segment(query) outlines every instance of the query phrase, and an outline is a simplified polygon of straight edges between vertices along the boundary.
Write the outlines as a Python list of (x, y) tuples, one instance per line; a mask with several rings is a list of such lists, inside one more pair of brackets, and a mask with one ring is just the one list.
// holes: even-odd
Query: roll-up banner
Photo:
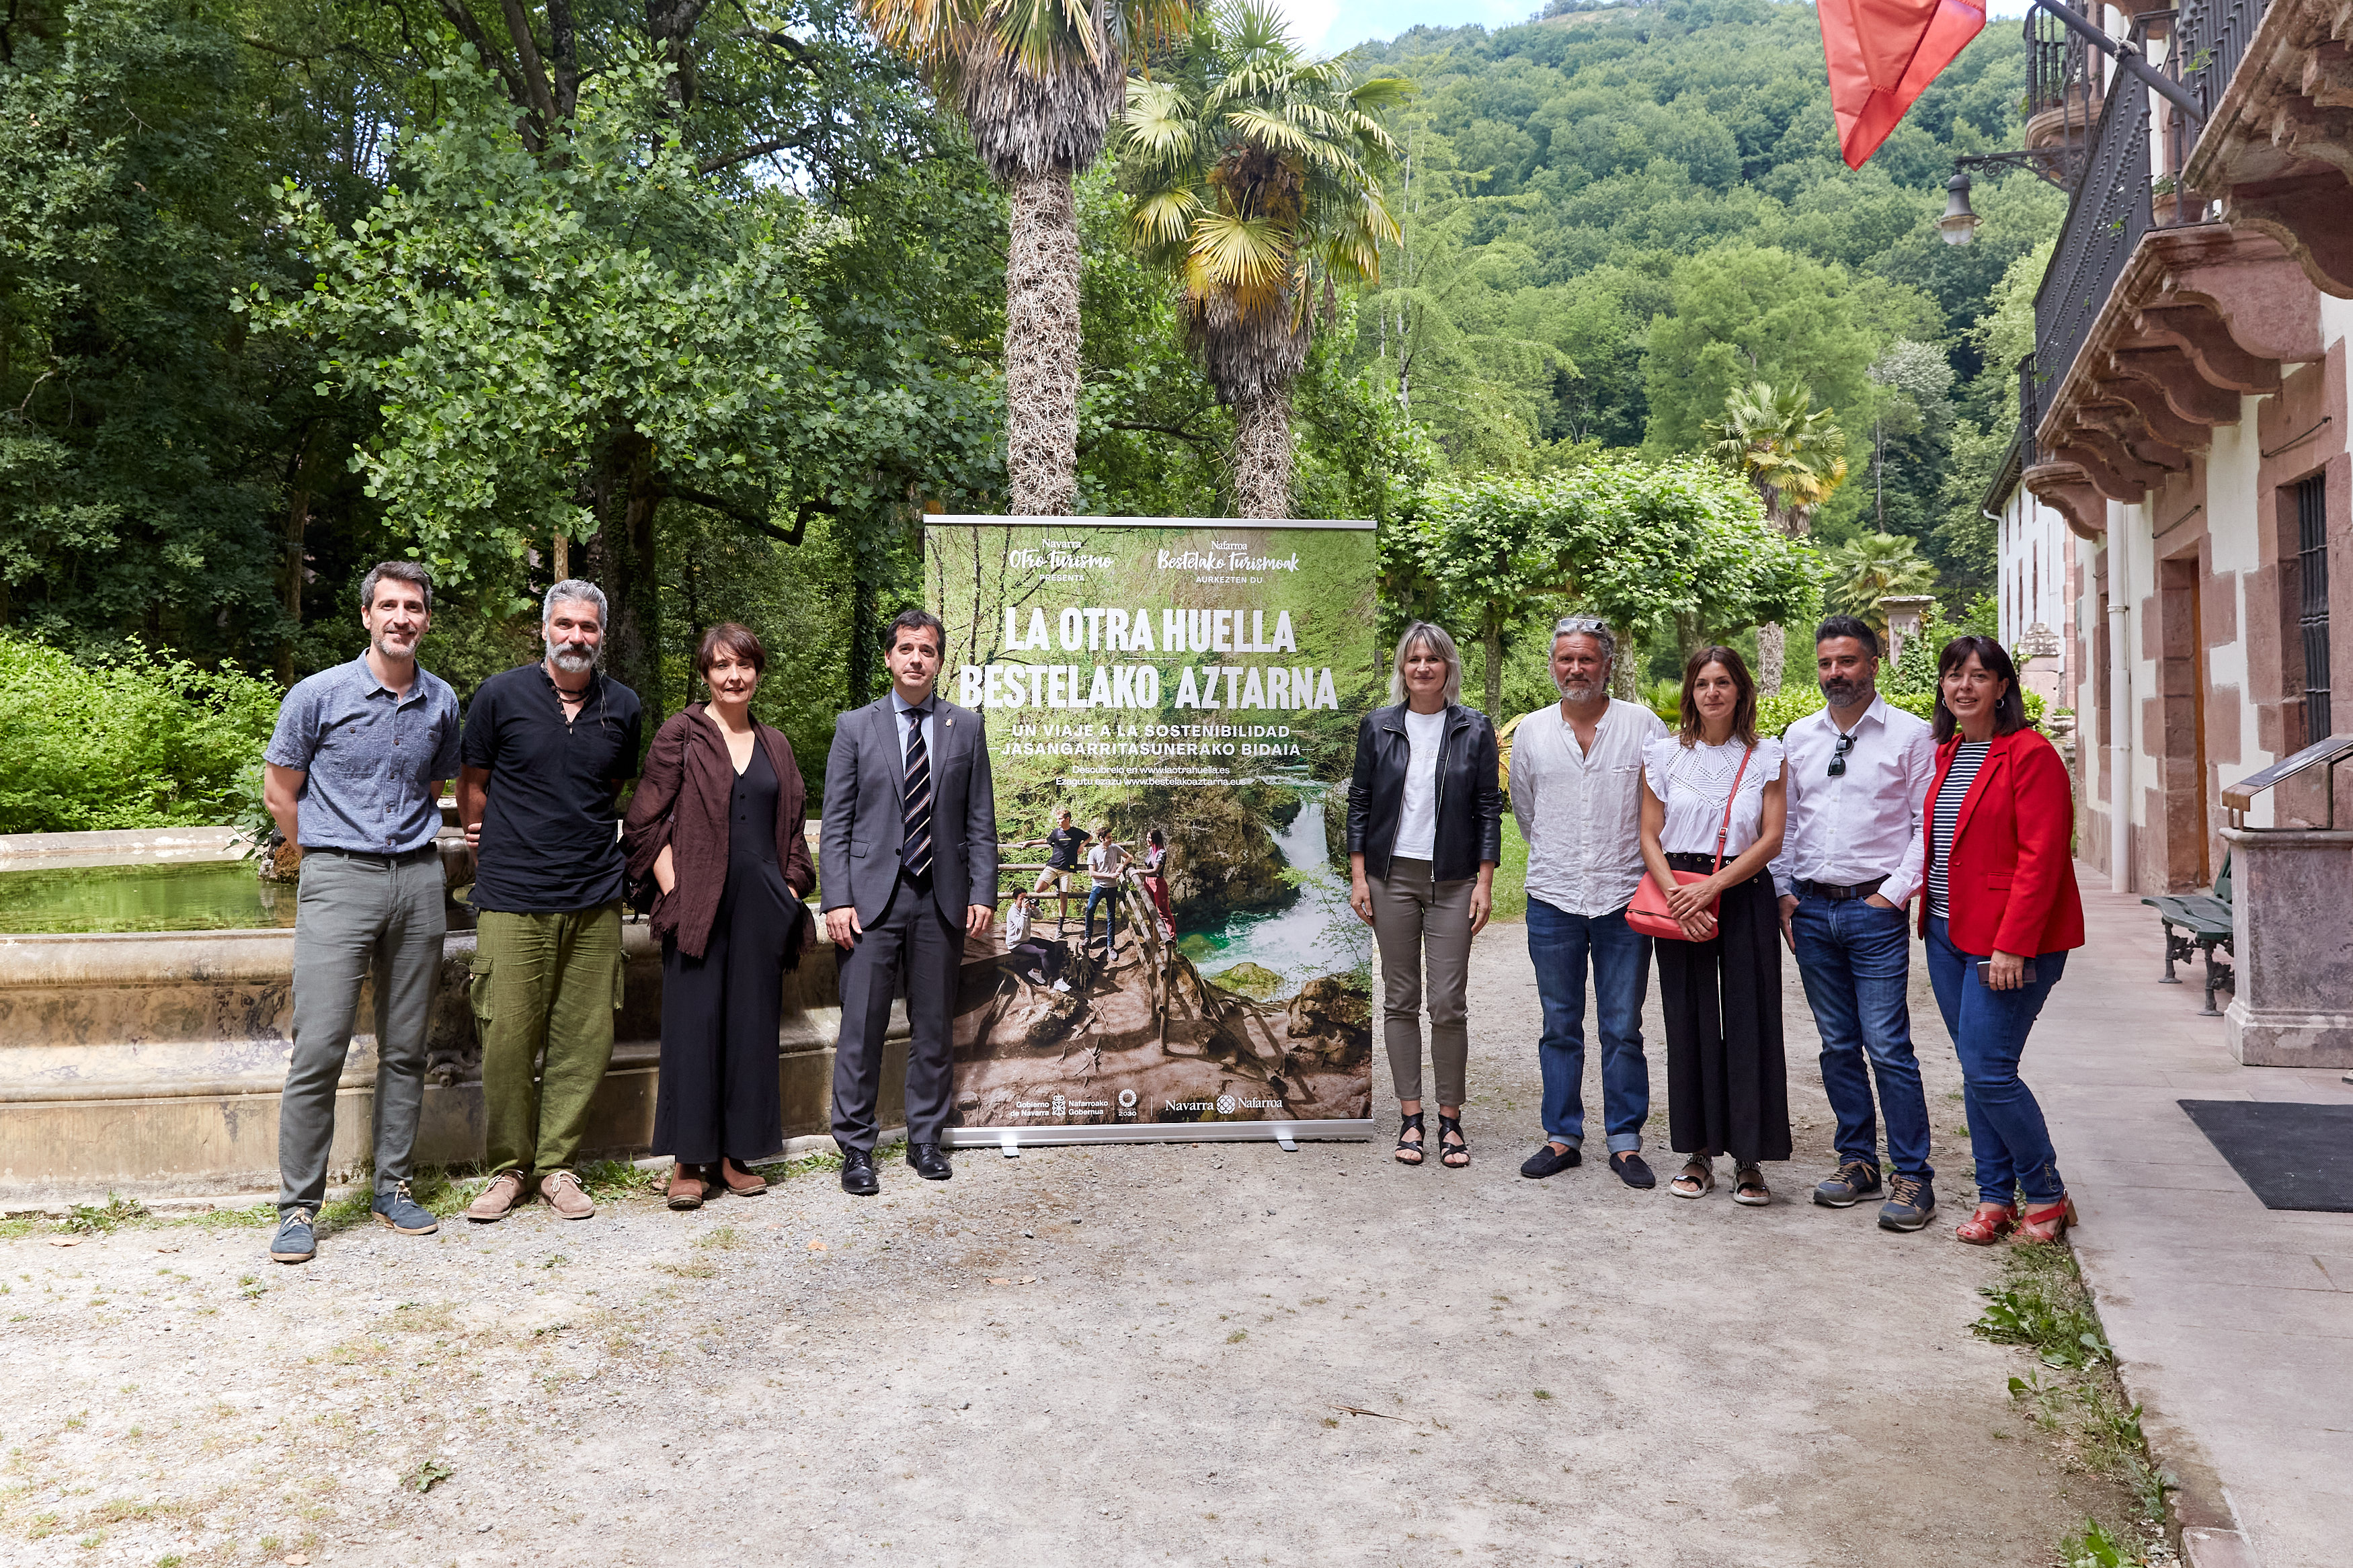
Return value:
[(1364, 712), (1386, 700), (1386, 670), (1376, 645), (1375, 532), (1370, 521), (934, 516), (924, 519), (926, 597), (947, 628), (942, 691), (986, 718), (1001, 843), (998, 921), (989, 940), (967, 947), (955, 1008), (954, 1145), (1369, 1136), (1373, 942), (1346, 903), (1345, 800), (1356, 733)]

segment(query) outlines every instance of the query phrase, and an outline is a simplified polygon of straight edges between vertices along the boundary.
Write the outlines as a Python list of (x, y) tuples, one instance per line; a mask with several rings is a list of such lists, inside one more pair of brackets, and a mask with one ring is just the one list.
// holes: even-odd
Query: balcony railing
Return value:
[[(2044, 388), (2063, 378), (2078, 354), (2129, 258), (2153, 223), (2147, 88), (2137, 79), (2118, 72), (2114, 79), (2059, 240), (2036, 300), (2036, 342), (2033, 361)], [(2048, 406), (2047, 395), (2034, 397), (2036, 406)]]
[(2174, 43), (2168, 64), (2174, 75), (2200, 100), (2206, 120), (2211, 120), (2271, 0), (2181, 0), (2174, 20)]

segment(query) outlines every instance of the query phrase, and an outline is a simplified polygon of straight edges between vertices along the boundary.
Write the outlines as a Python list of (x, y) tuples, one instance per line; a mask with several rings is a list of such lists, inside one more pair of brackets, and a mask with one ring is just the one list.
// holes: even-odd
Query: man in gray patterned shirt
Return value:
[(441, 787), (459, 769), (459, 709), (451, 688), (417, 665), (416, 647), (430, 623), (431, 578), (414, 562), (383, 562), (365, 574), (360, 616), (371, 646), (363, 657), (305, 679), (289, 691), (265, 756), (265, 802), (282, 832), (303, 849), (297, 904), (291, 1052), (280, 1110), (280, 1224), (269, 1255), (281, 1263), (305, 1262), (315, 1254), (314, 1218), (323, 1199), (337, 1097), (363, 982), (374, 969), (377, 1067), (374, 1093), (374, 1218), (402, 1235), (431, 1235), (438, 1222), (408, 1192), (412, 1147), (421, 1105), (427, 1029), (446, 932), (444, 878), (437, 849)]

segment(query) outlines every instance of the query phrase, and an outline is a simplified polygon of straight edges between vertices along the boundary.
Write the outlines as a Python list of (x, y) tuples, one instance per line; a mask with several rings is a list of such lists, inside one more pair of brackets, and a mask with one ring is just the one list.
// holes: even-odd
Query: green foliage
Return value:
[(2136, 1568), (2148, 1560), (2144, 1553), (2118, 1541), (2096, 1520), (2086, 1518), (2083, 1533), (2066, 1538), (2060, 1545), (2061, 1568)]
[(214, 671), (127, 643), (88, 663), (16, 634), (0, 631), (0, 832), (74, 831), (219, 823), (234, 809), (241, 781), (274, 726), (280, 692), (269, 682), (244, 675), (231, 665)]
[(1879, 601), (1884, 596), (1925, 594), (1935, 583), (1935, 566), (1920, 555), (1914, 539), (1884, 533), (1865, 534), (1830, 548), (1823, 557), (1830, 574), (1825, 595), (1825, 610), (1861, 617), (1884, 637), (1887, 621)]

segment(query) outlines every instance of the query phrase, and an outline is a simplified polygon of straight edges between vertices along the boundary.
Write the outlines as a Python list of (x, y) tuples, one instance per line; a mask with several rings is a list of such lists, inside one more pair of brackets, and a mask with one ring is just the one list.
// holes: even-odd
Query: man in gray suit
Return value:
[(894, 685), (885, 698), (839, 716), (828, 763), (818, 851), (827, 932), (841, 951), (841, 1024), (834, 1074), (833, 1131), (843, 1154), (841, 1186), (857, 1196), (880, 1191), (872, 1159), (882, 1047), (897, 981), (905, 976), (912, 1032), (906, 1093), (909, 1162), (925, 1180), (948, 1180), (953, 1171), (941, 1145), (952, 1099), (951, 1017), (965, 935), (986, 935), (993, 924), (998, 865), (991, 769), (983, 718), (934, 693), (945, 640), (941, 622), (912, 608), (891, 623), (885, 660)]

